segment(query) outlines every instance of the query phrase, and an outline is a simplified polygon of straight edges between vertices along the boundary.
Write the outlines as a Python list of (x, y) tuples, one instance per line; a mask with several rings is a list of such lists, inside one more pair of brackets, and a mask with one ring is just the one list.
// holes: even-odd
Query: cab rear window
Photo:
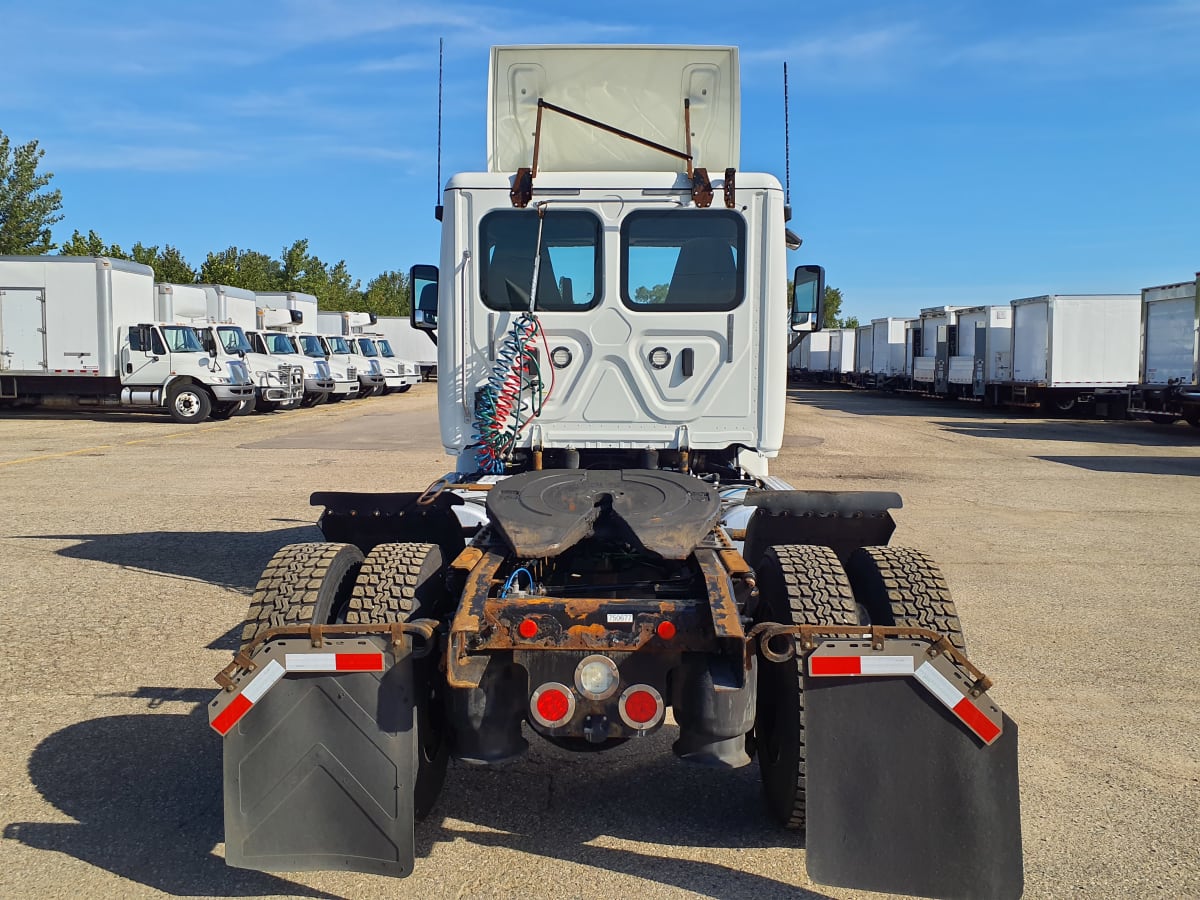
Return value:
[(497, 210), (485, 215), (480, 224), (480, 294), (485, 306), (495, 310), (529, 310), (535, 256), (540, 255), (537, 290), (534, 305), (538, 311), (574, 311), (590, 309), (600, 302), (602, 295), (601, 223), (594, 214), (577, 210), (562, 210), (549, 207), (542, 220), (541, 253), (537, 254), (539, 220), (537, 210)]
[(645, 210), (630, 214), (622, 224), (621, 235), (622, 273), (621, 300), (630, 309), (650, 311), (725, 311), (737, 307), (745, 296), (745, 221), (738, 213), (726, 210)]

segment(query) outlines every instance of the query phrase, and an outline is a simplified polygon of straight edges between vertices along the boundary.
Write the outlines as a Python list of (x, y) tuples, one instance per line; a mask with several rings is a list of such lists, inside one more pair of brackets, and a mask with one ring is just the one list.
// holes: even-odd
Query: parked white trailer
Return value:
[(800, 343), (800, 371), (810, 378), (823, 377), (830, 370), (830, 355), (831, 331), (820, 331), (808, 334)]
[(878, 387), (888, 387), (892, 381), (906, 374), (907, 351), (906, 346), (906, 335), (908, 327), (915, 320), (911, 318), (897, 317), (884, 317), (872, 320), (871, 331), (872, 350), (871, 361), (871, 374), (874, 385)]
[[(304, 395), (304, 371), (301, 365), (281, 364), (280, 360), (253, 351), (242, 324), (247, 318), (235, 316), (238, 303), (249, 304), (250, 323), (253, 324), (253, 301), (225, 295), (238, 289), (219, 285), (182, 285), (158, 283), (156, 287), (156, 313), (161, 320), (193, 325), (200, 334), (205, 348), (219, 367), (237, 359), (244, 362), (255, 388), (255, 406), (262, 411), (296, 405)], [(214, 418), (226, 418), (238, 410), (238, 405), (231, 406), (223, 404), (213, 407)]]
[(427, 378), (436, 374), (437, 358), (436, 332), (423, 332), (413, 327), (409, 317), (395, 317), (379, 316), (377, 322), (377, 328), (388, 340), (399, 358), (417, 363), (423, 377)]
[(857, 327), (855, 341), (855, 363), (853, 380), (857, 384), (874, 384), (871, 376), (874, 347), (873, 342), (873, 326), (869, 323)]
[(1182, 418), (1195, 427), (1200, 427), (1200, 272), (1195, 281), (1145, 288), (1141, 295), (1141, 341), (1139, 383), (1130, 387), (1129, 412), (1135, 416), (1168, 425)]
[(1139, 294), (1106, 294), (1102, 295), (1045, 295), (1012, 301), (1012, 382), (997, 385), (995, 397), (999, 402), (1070, 412), (1080, 405), (1095, 402), (1097, 395), (1126, 394), (1128, 386), (1137, 380), (1139, 359), (1141, 302)]
[(922, 309), (913, 329), (913, 351), (912, 388), (940, 394), (947, 393), (948, 387), (949, 352), (951, 331), (955, 315), (962, 306), (938, 306)]
[(1011, 380), (1011, 331), (1012, 311), (1010, 305), (990, 305), (965, 308), (958, 311), (949, 361), (949, 391), (953, 396), (969, 398), (984, 398), (986, 391), (986, 385), (993, 382), (1005, 382)]
[(254, 395), (247, 368), (240, 362), (220, 367), (204, 348), (199, 334), (190, 325), (158, 320), (153, 271), (149, 267), (126, 261), (103, 258), (59, 256), (0, 256), (0, 405), (97, 406), (165, 408), (177, 422), (194, 423), (205, 421), (215, 407), (219, 412)]
[(836, 382), (848, 380), (849, 376), (854, 372), (856, 359), (856, 328), (840, 328), (830, 331), (829, 369), (830, 379)]

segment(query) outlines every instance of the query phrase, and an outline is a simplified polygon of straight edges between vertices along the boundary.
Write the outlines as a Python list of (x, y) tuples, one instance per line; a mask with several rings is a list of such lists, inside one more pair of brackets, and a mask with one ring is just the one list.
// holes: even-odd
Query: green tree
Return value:
[(634, 299), (636, 303), (658, 304), (665, 303), (669, 288), (669, 284), (659, 284), (649, 288), (643, 285), (636, 288)]
[(824, 314), (822, 324), (822, 328), (834, 328), (841, 327), (840, 313), (843, 299), (841, 290), (830, 286), (826, 285), (824, 296)]
[(846, 328), (856, 328), (860, 327), (860, 322), (857, 316), (852, 316), (841, 319), (841, 327)]
[(38, 166), (44, 154), (36, 140), (14, 147), (8, 137), (0, 131), (0, 254), (27, 255), (47, 254), (57, 246), (52, 240), (51, 227), (64, 218), (59, 212), (62, 205), (61, 191), (47, 188), (54, 174), (48, 172), (38, 173)]
[(364, 299), (367, 310), (382, 316), (409, 316), (411, 297), (407, 274), (394, 270), (387, 270), (367, 283)]
[(210, 252), (201, 266), (199, 276), (200, 282), (225, 284), (253, 291), (282, 290), (281, 265), (279, 261), (261, 252), (248, 250), (243, 251), (234, 246), (219, 252)]
[(79, 230), (75, 230), (69, 239), (63, 243), (59, 251), (59, 255), (74, 256), (101, 257), (108, 255), (108, 247), (94, 230), (90, 230), (85, 237)]
[(147, 265), (154, 269), (156, 281), (177, 284), (194, 283), (197, 279), (197, 273), (186, 261), (178, 249), (170, 245), (166, 245), (161, 249), (157, 246), (147, 247), (138, 242), (131, 249), (131, 256), (134, 261)]

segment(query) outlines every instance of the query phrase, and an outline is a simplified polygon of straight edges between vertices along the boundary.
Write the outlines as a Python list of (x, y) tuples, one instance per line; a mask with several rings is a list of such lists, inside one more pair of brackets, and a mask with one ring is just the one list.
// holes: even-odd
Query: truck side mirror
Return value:
[(214, 357), (218, 356), (217, 345), (211, 331), (207, 329), (204, 329), (199, 331), (202, 346), (209, 356)]
[(417, 265), (410, 268), (409, 282), (412, 298), (410, 322), (413, 328), (426, 331), (434, 331), (437, 327), (438, 267), (429, 265)]
[(824, 314), (825, 277), (823, 268), (815, 265), (798, 266), (794, 273), (792, 292), (790, 300), (790, 327), (793, 332), (813, 332), (821, 330)]

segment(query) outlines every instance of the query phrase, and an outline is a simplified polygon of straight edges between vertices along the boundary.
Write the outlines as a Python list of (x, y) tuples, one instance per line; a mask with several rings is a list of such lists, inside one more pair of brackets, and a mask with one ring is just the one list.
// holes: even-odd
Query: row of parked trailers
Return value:
[(1133, 416), (1167, 424), (1183, 419), (1200, 428), (1200, 273), (1195, 280), (1143, 289), (1142, 294), (1050, 295), (1018, 299), (1004, 305), (929, 307), (914, 317), (885, 317), (856, 328), (835, 329), (809, 334), (791, 351), (790, 368), (799, 377), (872, 388), (979, 401), (989, 405), (1024, 406), (1065, 413), (1084, 408), (1109, 417)]

